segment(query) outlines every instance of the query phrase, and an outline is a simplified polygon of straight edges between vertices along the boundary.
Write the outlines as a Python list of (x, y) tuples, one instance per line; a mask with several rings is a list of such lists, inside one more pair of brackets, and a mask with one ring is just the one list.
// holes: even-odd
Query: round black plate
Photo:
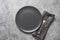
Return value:
[(24, 32), (30, 33), (37, 30), (40, 26), (42, 21), (42, 16), (38, 9), (34, 8), (36, 7), (28, 6), (26, 6), (22, 8), (17, 12), (16, 17), (16, 23), (18, 28)]

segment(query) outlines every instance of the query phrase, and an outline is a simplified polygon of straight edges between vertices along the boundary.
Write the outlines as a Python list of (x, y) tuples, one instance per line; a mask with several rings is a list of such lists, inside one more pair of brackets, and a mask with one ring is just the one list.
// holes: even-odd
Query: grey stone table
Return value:
[(17, 12), (21, 7), (26, 6), (33, 6), (39, 9), (39, 11), (43, 14), (44, 9), (45, 10), (53, 14), (55, 14), (56, 19), (55, 20), (52, 25), (51, 25), (49, 29), (46, 37), (45, 40), (60, 40), (60, 0), (0, 0), (0, 40), (36, 40), (29, 34), (30, 35), (26, 34), (25, 34), (18, 29), (15, 23), (15, 17)]

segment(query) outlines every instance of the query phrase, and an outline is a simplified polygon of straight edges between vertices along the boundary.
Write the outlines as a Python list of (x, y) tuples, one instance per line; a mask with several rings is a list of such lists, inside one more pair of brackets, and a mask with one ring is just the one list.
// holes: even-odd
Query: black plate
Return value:
[(38, 9), (34, 7), (30, 6), (26, 6), (22, 8), (17, 12), (16, 17), (16, 23), (18, 28), (24, 32), (30, 33), (36, 31), (40, 26), (42, 22), (42, 16)]

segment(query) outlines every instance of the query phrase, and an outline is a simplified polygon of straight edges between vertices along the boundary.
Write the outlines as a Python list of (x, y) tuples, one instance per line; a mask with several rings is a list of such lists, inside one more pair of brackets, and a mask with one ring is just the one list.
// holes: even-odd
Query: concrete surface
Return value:
[(45, 40), (60, 40), (60, 0), (0, 0), (0, 40), (36, 40), (29, 34), (30, 35), (26, 34), (25, 34), (20, 31), (19, 30), (16, 25), (15, 22), (15, 17), (17, 12), (21, 7), (26, 6), (33, 6), (39, 9), (39, 11), (43, 14), (44, 9), (45, 10), (53, 14), (55, 14), (56, 19), (55, 19), (54, 23), (50, 26), (50, 29), (49, 29), (46, 37)]

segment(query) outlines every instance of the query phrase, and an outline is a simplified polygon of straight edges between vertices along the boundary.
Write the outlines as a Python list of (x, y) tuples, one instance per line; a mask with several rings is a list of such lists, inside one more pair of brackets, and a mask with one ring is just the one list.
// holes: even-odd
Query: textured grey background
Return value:
[(39, 10), (42, 14), (44, 10), (45, 10), (53, 14), (55, 14), (56, 19), (55, 19), (54, 23), (50, 26), (50, 29), (49, 29), (46, 37), (45, 40), (60, 40), (60, 0), (0, 0), (0, 40), (36, 40), (29, 34), (30, 35), (26, 34), (25, 34), (20, 31), (19, 30), (16, 25), (15, 22), (15, 17), (17, 12), (21, 7), (26, 6), (33, 6), (39, 9)]

